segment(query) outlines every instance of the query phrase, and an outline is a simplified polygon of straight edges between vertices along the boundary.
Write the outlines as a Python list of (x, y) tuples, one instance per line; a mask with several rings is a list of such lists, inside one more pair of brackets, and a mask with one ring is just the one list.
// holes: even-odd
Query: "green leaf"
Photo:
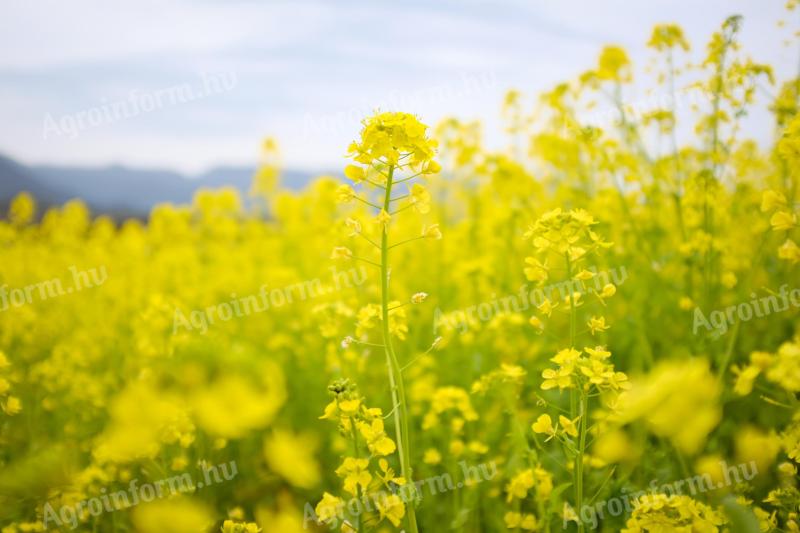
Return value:
[(740, 504), (732, 496), (728, 496), (723, 501), (723, 507), (729, 519), (732, 533), (760, 533), (759, 523), (751, 509)]

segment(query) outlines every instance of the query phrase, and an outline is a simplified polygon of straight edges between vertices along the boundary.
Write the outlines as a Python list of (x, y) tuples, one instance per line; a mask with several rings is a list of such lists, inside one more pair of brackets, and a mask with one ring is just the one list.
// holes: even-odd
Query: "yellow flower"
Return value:
[(440, 464), (442, 457), (438, 450), (431, 448), (425, 451), (423, 458), (423, 462), (427, 464), (433, 465)]
[(697, 474), (704, 475), (708, 475), (712, 482), (711, 487), (721, 487), (725, 485), (725, 476), (726, 474), (723, 469), (724, 460), (719, 454), (712, 454), (710, 455), (705, 455), (698, 458), (694, 465), (694, 469)]
[(578, 432), (577, 428), (575, 424), (580, 417), (576, 418), (575, 420), (571, 420), (559, 414), (559, 423), (564, 433), (570, 436), (574, 437), (578, 437)]
[(611, 283), (604, 285), (600, 293), (600, 297), (604, 299), (609, 298), (615, 295), (616, 291), (616, 286)]
[(531, 531), (535, 531), (537, 528), (537, 522), (535, 517), (533, 514), (527, 513), (522, 518), (519, 527), (524, 530)]
[(22, 403), (20, 399), (14, 396), (8, 396), (3, 406), (2, 406), (5, 413), (10, 416), (13, 416), (21, 412), (22, 408)]
[(591, 317), (587, 324), (589, 326), (592, 335), (595, 335), (598, 331), (601, 332), (610, 328), (606, 325), (604, 317)]
[(482, 455), (488, 453), (489, 449), (487, 445), (479, 441), (472, 440), (468, 444), (468, 449), (473, 453), (478, 455)]
[(520, 472), (512, 478), (506, 486), (507, 500), (509, 502), (515, 498), (519, 499), (523, 499), (527, 496), (528, 490), (534, 486), (534, 475), (533, 470), (527, 469)]
[(350, 185), (342, 184), (337, 188), (336, 193), (336, 198), (338, 202), (343, 203), (347, 203), (355, 197), (355, 192)]
[(588, 377), (591, 384), (597, 385), (601, 385), (614, 378), (614, 374), (613, 366), (598, 359), (591, 359), (580, 366), (581, 373)]
[(36, 201), (28, 192), (21, 192), (13, 198), (9, 207), (9, 218), (14, 225), (21, 226), (26, 225), (32, 221), (36, 211)]
[(519, 528), (522, 520), (522, 514), (518, 512), (514, 512), (508, 511), (504, 516), (504, 520), (506, 528), (510, 529), (514, 529)]
[(575, 363), (581, 355), (581, 352), (572, 348), (567, 348), (559, 351), (555, 356), (551, 358), (551, 361), (556, 363), (560, 365), (570, 365)]
[(358, 411), (361, 405), (361, 399), (343, 399), (338, 402), (338, 409), (342, 416), (351, 417), (355, 415)]
[(392, 454), (396, 450), (396, 446), (393, 440), (387, 436), (384, 430), (383, 420), (380, 418), (375, 418), (371, 423), (359, 422), (357, 426), (360, 432), (366, 441), (370, 452), (378, 456), (386, 456)]
[(726, 523), (724, 516), (713, 508), (684, 495), (647, 494), (640, 497), (634, 501), (634, 509), (624, 531), (630, 532), (649, 531), (700, 531), (714, 533), (720, 530), (720, 526)]
[(503, 378), (510, 381), (520, 383), (524, 379), (527, 374), (526, 370), (522, 367), (518, 365), (513, 365), (502, 363), (499, 371)]
[(770, 223), (774, 231), (791, 230), (797, 223), (796, 215), (785, 211), (778, 211), (770, 218)]
[(630, 61), (624, 49), (616, 46), (606, 46), (602, 51), (598, 63), (598, 67), (596, 72), (598, 79), (605, 80), (628, 81), (631, 79), (630, 65)]
[(336, 471), (336, 474), (343, 479), (344, 490), (354, 495), (358, 494), (358, 487), (360, 486), (365, 490), (373, 478), (368, 470), (369, 460), (347, 457)]
[(546, 434), (551, 436), (555, 436), (555, 430), (552, 424), (551, 416), (542, 413), (532, 425), (532, 430), (536, 433)]
[(388, 497), (376, 499), (375, 503), (379, 512), (381, 520), (388, 519), (395, 527), (399, 527), (402, 520), (405, 514), (405, 507), (399, 496), (395, 494), (388, 495)]
[(558, 303), (553, 304), (549, 298), (545, 298), (543, 302), (537, 307), (540, 312), (546, 316), (550, 317), (554, 308), (558, 306)]
[(526, 257), (524, 262), (528, 265), (524, 269), (524, 274), (529, 281), (542, 282), (547, 280), (548, 276), (548, 271), (546, 263), (542, 263), (537, 259), (533, 257)]
[(324, 523), (330, 522), (335, 523), (343, 517), (345, 504), (343, 500), (326, 492), (324, 492), (322, 500), (316, 505), (315, 512), (320, 521)]
[(781, 442), (779, 437), (773, 432), (766, 432), (761, 430), (754, 426), (748, 425), (738, 431), (735, 438), (735, 443), (736, 459), (738, 463), (743, 464), (753, 461), (756, 465), (756, 471), (760, 473), (766, 473), (774, 462), (781, 448)]
[(505, 524), (508, 529), (515, 529), (519, 528), (524, 530), (535, 531), (537, 527), (537, 523), (534, 515), (530, 514), (523, 514), (516, 512), (507, 512), (504, 516), (504, 520)]
[(541, 386), (542, 390), (548, 390), (557, 387), (560, 389), (571, 388), (573, 385), (573, 380), (572, 375), (574, 371), (574, 366), (570, 365), (560, 367), (558, 370), (546, 369), (541, 373), (544, 380)]
[(405, 478), (401, 477), (395, 475), (394, 469), (391, 468), (387, 460), (382, 457), (379, 461), (379, 467), (382, 472), (378, 475), (383, 482), (386, 486), (390, 486), (390, 484), (393, 484), (401, 486), (406, 484)]
[(787, 205), (786, 197), (782, 193), (771, 190), (767, 190), (763, 192), (760, 208), (762, 212), (772, 211), (776, 209), (784, 209)]
[(679, 47), (685, 51), (689, 51), (689, 45), (680, 26), (673, 24), (657, 24), (653, 29), (650, 40), (648, 41), (647, 45), (659, 51), (667, 50), (672, 48)]
[(734, 386), (734, 392), (741, 396), (749, 395), (752, 390), (755, 380), (761, 372), (761, 369), (753, 365), (749, 365), (744, 367), (733, 367), (732, 371), (736, 376), (736, 380)]
[(350, 218), (346, 218), (345, 223), (347, 227), (351, 230), (350, 236), (354, 236), (362, 232), (362, 228), (361, 224), (357, 220)]
[(786, 260), (793, 264), (797, 264), (800, 260), (800, 248), (792, 239), (787, 239), (778, 249), (778, 257), (781, 259)]
[(346, 166), (344, 170), (345, 176), (350, 179), (355, 183), (359, 183), (365, 179), (365, 173), (362, 167), (350, 164)]
[(388, 227), (388, 226), (391, 221), (391, 216), (385, 209), (381, 209), (378, 214), (375, 218), (375, 223), (382, 226), (384, 232)]
[(595, 348), (584, 347), (584, 351), (593, 359), (602, 360), (608, 359), (611, 355), (611, 352), (607, 350), (604, 346), (595, 346)]

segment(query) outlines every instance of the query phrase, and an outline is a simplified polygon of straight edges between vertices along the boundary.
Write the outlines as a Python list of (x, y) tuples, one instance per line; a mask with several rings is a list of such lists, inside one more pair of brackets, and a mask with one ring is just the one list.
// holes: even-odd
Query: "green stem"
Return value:
[[(355, 421), (350, 417), (350, 424), (352, 431), (354, 454), (354, 458), (359, 459), (358, 433), (357, 433)], [(355, 520), (357, 533), (362, 533), (363, 530), (362, 525), (362, 517), (357, 514), (354, 518)], [(360, 501), (362, 497), (362, 492), (357, 483), (356, 486), (356, 496)]]
[[(392, 396), (396, 435), (402, 475), (408, 483), (413, 483), (412, 471), (410, 465), (410, 457), (408, 431), (408, 416), (405, 392), (401, 369), (394, 350), (389, 325), (389, 305), (388, 226), (383, 229), (381, 240), (381, 295), (382, 327), (385, 351), (387, 358), (388, 372)], [(383, 209), (388, 213), (391, 200), (391, 194), (395, 167), (391, 165), (388, 171)], [(415, 501), (408, 503), (406, 511), (410, 533), (418, 533), (414, 507)]]
[[(567, 284), (570, 288), (569, 291), (570, 313), (570, 338), (569, 340), (570, 348), (575, 349), (577, 321), (577, 312), (575, 306), (574, 295), (571, 289), (572, 285), (572, 278), (573, 274), (572, 269), (572, 265), (568, 251), (565, 255), (567, 274)], [(570, 390), (570, 418), (574, 418), (576, 415), (576, 395), (574, 390)]]
[[(580, 515), (583, 503), (583, 462), (586, 445), (586, 440), (587, 426), (589, 397), (587, 393), (583, 391), (581, 392), (580, 423), (579, 447), (575, 462), (576, 484), (576, 512)], [(581, 533), (585, 530), (583, 522), (578, 520), (578, 531)]]
[(565, 256), (568, 280), (567, 278), (568, 287), (570, 287), (569, 299), (570, 305), (570, 348), (574, 348), (576, 339), (576, 327), (577, 315), (576, 311), (573, 291), (571, 291), (573, 274), (571, 261), (568, 252), (564, 254)]

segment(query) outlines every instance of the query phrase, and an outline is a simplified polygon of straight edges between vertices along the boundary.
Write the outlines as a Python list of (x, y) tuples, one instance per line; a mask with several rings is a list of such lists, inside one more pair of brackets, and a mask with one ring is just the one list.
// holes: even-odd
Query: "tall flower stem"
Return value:
[[(570, 348), (575, 349), (577, 324), (577, 315), (574, 296), (571, 283), (573, 278), (573, 273), (572, 264), (568, 253), (565, 253), (565, 258), (567, 273), (567, 284), (569, 288), (570, 322), (570, 329), (569, 342)], [(575, 391), (570, 391), (570, 417), (573, 418), (576, 416), (576, 395)]]
[[(381, 278), (381, 302), (383, 343), (387, 358), (388, 372), (392, 396), (396, 435), (402, 474), (407, 483), (413, 483), (412, 472), (410, 465), (410, 458), (408, 428), (408, 415), (405, 391), (401, 368), (394, 350), (389, 325), (389, 272), (388, 257), (389, 253), (388, 234), (388, 225), (382, 230), (381, 245), (381, 260), (380, 264)], [(393, 164), (388, 170), (383, 209), (388, 213), (390, 208), (393, 176), (395, 168)], [(413, 500), (407, 506), (406, 511), (410, 533), (418, 533)]]
[[(576, 491), (576, 512), (580, 515), (583, 503), (583, 499), (584, 457), (586, 445), (587, 424), (589, 396), (586, 391), (581, 390), (580, 421), (580, 431), (578, 449), (575, 461)], [(584, 531), (584, 525), (582, 520), (578, 520), (578, 531), (581, 533)]]
[[(575, 417), (576, 403), (580, 402), (578, 409), (578, 415), (580, 419), (580, 430), (578, 448), (575, 458), (574, 472), (575, 476), (575, 504), (576, 512), (580, 514), (583, 503), (583, 460), (585, 451), (588, 410), (588, 393), (581, 388), (577, 391), (571, 391), (570, 395), (571, 405), (571, 417)], [(577, 315), (574, 294), (571, 288), (570, 289), (569, 301), (570, 305), (570, 348), (574, 349), (577, 338)], [(573, 265), (569, 253), (565, 253), (565, 258), (567, 270), (567, 280), (570, 287), (573, 278)], [(583, 521), (578, 520), (578, 531), (582, 533), (584, 529)]]

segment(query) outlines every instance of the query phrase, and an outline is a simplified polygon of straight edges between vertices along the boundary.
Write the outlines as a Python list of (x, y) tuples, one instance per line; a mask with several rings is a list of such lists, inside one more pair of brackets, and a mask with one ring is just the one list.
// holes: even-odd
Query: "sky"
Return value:
[[(414, 112), (429, 125), (448, 115), (484, 121), (488, 145), (502, 143), (499, 112), (504, 93), (512, 87), (533, 96), (592, 67), (603, 44), (624, 45), (636, 65), (643, 66), (652, 53), (644, 46), (655, 23), (676, 22), (683, 26), (692, 45), (692, 57), (700, 59), (709, 36), (729, 14), (743, 14), (742, 47), (756, 60), (774, 64), (778, 80), (797, 75), (800, 49), (782, 44), (800, 25), (800, 16), (781, 29), (775, 23), (785, 17), (784, 0), (632, 0), (498, 1), (471, 0), (347, 1), (139, 0), (135, 2), (36, 0), (20, 1), (4, 0), (0, 6), (0, 153), (27, 164), (61, 164), (94, 166), (117, 164), (198, 173), (218, 165), (253, 165), (262, 139), (270, 135), (278, 140), (285, 167), (308, 170), (341, 169), (347, 144), (358, 135), (360, 120), (376, 109)], [(771, 135), (768, 117), (763, 111), (749, 122), (748, 133), (760, 139)]]

